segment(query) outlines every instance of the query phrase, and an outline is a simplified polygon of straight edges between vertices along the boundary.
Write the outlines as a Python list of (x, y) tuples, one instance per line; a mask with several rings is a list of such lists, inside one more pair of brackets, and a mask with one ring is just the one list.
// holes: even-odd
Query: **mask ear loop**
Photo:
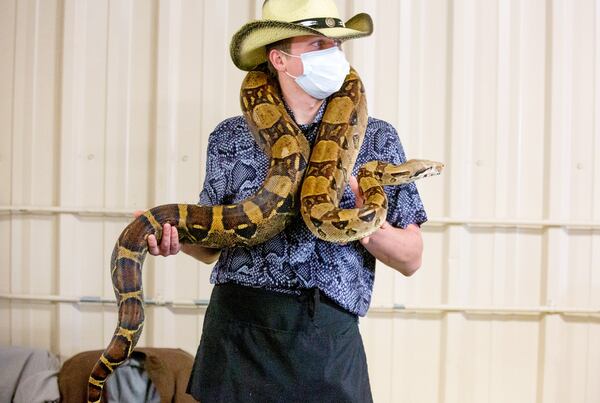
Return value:
[(298, 78), (298, 76), (295, 76), (291, 75), (287, 70), (283, 72), (285, 73), (285, 74), (290, 77), (294, 79), (294, 80)]
[(297, 58), (301, 58), (301, 56), (290, 54), (282, 50), (278, 50), (281, 52), (287, 55), (288, 56)]
[[(290, 54), (282, 50), (278, 50), (288, 56), (297, 58), (301, 58), (301, 56)], [(284, 71), (285, 74), (294, 79), (297, 79), (298, 77), (299, 76), (294, 76), (289, 73), (286, 68), (286, 71)]]

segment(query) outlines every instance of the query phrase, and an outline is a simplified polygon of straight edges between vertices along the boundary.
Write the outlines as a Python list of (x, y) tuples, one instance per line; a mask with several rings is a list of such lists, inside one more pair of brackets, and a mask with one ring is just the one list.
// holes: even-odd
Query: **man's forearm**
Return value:
[(220, 249), (216, 249), (204, 247), (197, 244), (182, 244), (181, 251), (187, 254), (204, 263), (209, 264), (213, 263), (217, 260), (219, 256), (221, 251)]
[(421, 266), (422, 258), (423, 245), (420, 228), (414, 224), (410, 224), (404, 229), (394, 227), (386, 222), (378, 231), (367, 237), (360, 240), (361, 244), (376, 258), (388, 266), (398, 271), (407, 276), (411, 275)]

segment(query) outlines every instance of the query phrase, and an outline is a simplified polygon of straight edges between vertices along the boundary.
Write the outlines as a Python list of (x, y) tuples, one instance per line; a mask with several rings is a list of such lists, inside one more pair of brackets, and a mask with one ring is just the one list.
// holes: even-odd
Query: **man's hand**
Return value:
[[(181, 245), (179, 241), (177, 228), (167, 223), (163, 225), (163, 233), (160, 245), (158, 243), (155, 235), (149, 235), (147, 240), (148, 244), (148, 250), (151, 255), (158, 256), (158, 255), (165, 256), (176, 255), (181, 249)], [(136, 218), (143, 214), (144, 210), (138, 210), (134, 212), (134, 217)]]
[[(167, 256), (174, 255), (181, 251), (207, 264), (210, 264), (217, 260), (220, 254), (220, 250), (205, 247), (195, 244), (180, 243), (179, 241), (177, 228), (172, 226), (169, 224), (164, 224), (163, 229), (163, 234), (160, 245), (158, 243), (155, 235), (149, 235), (147, 240), (148, 244), (148, 250), (151, 255), (158, 256)], [(134, 211), (134, 217), (137, 218), (145, 212), (142, 210)]]
[[(364, 205), (364, 198), (360, 191), (358, 183), (356, 177), (350, 175), (349, 181), (349, 185), (351, 189), (355, 195), (356, 200), (355, 207), (360, 208)], [(367, 245), (370, 240), (370, 236), (366, 236), (368, 237), (361, 238), (359, 241), (362, 245)], [(380, 226), (380, 229), (385, 229), (391, 226), (387, 221), (383, 221), (385, 222)]]
[[(396, 270), (407, 276), (412, 275), (421, 265), (423, 245), (420, 227), (415, 224), (410, 224), (403, 229), (394, 227), (385, 220), (378, 230), (372, 234), (359, 240), (360, 243), (377, 259)], [(362, 207), (364, 201), (358, 185), (357, 179), (351, 175), (349, 184), (356, 197), (356, 208)]]

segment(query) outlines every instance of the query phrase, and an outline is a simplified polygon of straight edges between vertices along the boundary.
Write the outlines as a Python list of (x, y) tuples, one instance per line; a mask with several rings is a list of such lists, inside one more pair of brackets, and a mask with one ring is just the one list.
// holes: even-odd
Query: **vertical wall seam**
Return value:
[[(152, 94), (150, 110), (154, 113), (149, 114), (149, 131), (148, 135), (149, 139), (148, 150), (148, 160), (147, 172), (155, 172), (155, 167), (156, 163), (155, 159), (156, 151), (156, 133), (158, 129), (158, 117), (159, 105), (158, 98), (159, 64), (160, 50), (159, 52), (161, 32), (162, 28), (161, 23), (160, 14), (164, 5), (160, 0), (155, 0), (153, 9), (154, 13), (154, 36), (152, 39), (154, 45), (152, 58), (153, 66), (153, 74), (150, 75), (151, 79), (150, 85), (152, 89), (151, 96)], [(152, 180), (154, 175), (148, 176), (148, 182), (146, 200), (152, 202), (156, 193), (156, 181)]]
[[(12, 73), (12, 89), (11, 94), (12, 100), (9, 115), (11, 120), (10, 125), (10, 142), (9, 149), (11, 154), (10, 161), (8, 165), (10, 182), (9, 190), (10, 194), (8, 199), (10, 204), (14, 206), (14, 199), (13, 184), (14, 180), (13, 175), (14, 173), (13, 166), (15, 162), (14, 153), (15, 120), (16, 79), (16, 64), (17, 42), (18, 9), (17, 0), (13, 0), (14, 15), (13, 30), (13, 42)], [(12, 237), (8, 237), (8, 263), (12, 264), (14, 246)], [(8, 307), (8, 323), (12, 329), (13, 317), (13, 303), (9, 301), (7, 305)], [(12, 271), (9, 267), (8, 274), (8, 291), (13, 294), (14, 291), (12, 285)], [(12, 235), (14, 227), (14, 214), (10, 213), (10, 221), (9, 230)], [(13, 345), (13, 332), (9, 331), (8, 338), (10, 345)]]
[[(132, 103), (132, 63), (134, 44), (134, 37), (133, 33), (134, 27), (134, 12), (133, 1), (129, 1), (128, 18), (127, 42), (128, 46), (127, 53), (127, 76), (125, 124), (125, 150), (124, 154), (128, 159), (131, 151)], [(125, 208), (130, 206), (130, 192), (129, 192), (131, 180), (130, 165), (129, 161), (125, 161), (122, 174), (124, 178), (123, 188), (124, 194), (125, 192), (123, 203)]]
[(425, 48), (424, 44), (428, 42), (425, 40), (427, 31), (425, 17), (426, 12), (424, 10), (426, 2), (419, 2), (418, 4), (419, 14), (419, 44), (418, 49), (419, 53), (418, 60), (419, 60), (418, 89), (419, 89), (417, 93), (418, 97), (417, 101), (418, 107), (417, 114), (418, 118), (416, 122), (416, 131), (415, 136), (417, 137), (416, 148), (421, 155), (423, 148), (423, 140), (424, 136), (423, 129), (423, 121), (425, 120), (424, 103), (425, 99), (424, 92), (424, 84), (425, 78), (422, 71), (425, 64)]
[[(63, 97), (63, 65), (64, 33), (65, 9), (64, 0), (58, 0), (56, 14), (56, 46), (57, 54), (55, 57), (55, 76), (56, 80), (55, 89), (55, 137), (53, 138), (60, 140), (55, 142), (53, 151), (55, 155), (54, 163), (55, 183), (53, 197), (53, 205), (60, 206), (60, 196), (62, 184), (61, 153), (60, 139), (62, 135)], [(55, 246), (54, 265), (53, 269), (54, 273), (52, 288), (55, 293), (59, 293), (60, 289), (61, 269), (61, 255), (60, 251), (61, 235), (61, 217), (54, 217), (54, 237)], [(60, 351), (60, 337), (57, 329), (52, 329), (51, 334), (51, 342), (52, 350), (58, 354)], [(55, 318), (54, 323), (59, 327), (61, 322), (61, 309), (55, 306)]]
[[(594, 54), (593, 83), (594, 83), (593, 100), (594, 105), (593, 110), (593, 122), (592, 153), (596, 150), (596, 142), (598, 138), (599, 129), (598, 124), (599, 113), (598, 98), (598, 91), (600, 87), (598, 80), (599, 47), (600, 29), (598, 22), (600, 17), (600, 8), (598, 0), (594, 2), (595, 19), (594, 17), (594, 46), (593, 50)], [(593, 289), (594, 282), (593, 269), (595, 251), (594, 246), (595, 231), (591, 230), (588, 235), (590, 242), (589, 254), (588, 281), (588, 296), (587, 305), (591, 307), (593, 303), (594, 287)], [(592, 201), (591, 205), (590, 218), (594, 221), (597, 217), (595, 216), (594, 199), (597, 190), (595, 178), (597, 171), (593, 158), (592, 157), (591, 175), (592, 179), (591, 188), (591, 195)], [(591, 388), (589, 383), (590, 377), (590, 359), (588, 358), (585, 367), (585, 390), (583, 396), (587, 399)], [(585, 357), (590, 357), (591, 344), (592, 323), (588, 322), (586, 326), (586, 350)]]
[[(208, 144), (208, 137), (211, 133), (200, 133), (200, 135), (207, 138), (206, 143), (201, 139), (199, 143), (200, 148), (196, 151), (200, 154), (199, 162), (200, 160), (199, 166), (203, 168), (208, 166), (207, 155), (207, 151), (204, 147), (204, 144)], [(202, 131), (204, 127), (205, 111), (202, 104), (203, 100), (202, 94), (199, 95), (200, 103), (200, 107), (198, 112), (199, 128)], [(204, 63), (200, 63), (198, 74), (200, 81), (200, 88), (204, 88)], [(200, 55), (204, 55), (205, 49), (205, 41), (199, 41), (199, 48), (198, 50)], [(199, 324), (196, 328), (196, 340), (200, 339), (202, 332), (202, 325)], [(196, 285), (196, 297), (200, 299), (201, 291), (201, 286), (199, 280)], [(249, 15), (253, 15), (254, 10), (253, 3), (249, 3)], [(206, 173), (200, 175), (202, 183), (206, 180)], [(205, 9), (204, 6), (202, 9), (203, 19), (205, 14)], [(197, 201), (199, 198), (199, 190), (197, 193)], [(202, 184), (198, 185), (202, 188)]]
[[(147, 162), (148, 160), (147, 172), (155, 172), (156, 166), (156, 161), (155, 157), (157, 148), (157, 136), (158, 126), (159, 104), (158, 98), (159, 94), (159, 71), (160, 43), (162, 28), (160, 14), (165, 4), (159, 0), (155, 0), (153, 4), (154, 22), (153, 27), (154, 27), (152, 40), (154, 44), (152, 57), (153, 69), (152, 74), (149, 74), (151, 91), (150, 109), (153, 113), (149, 113), (148, 154)], [(148, 176), (149, 183), (147, 189), (146, 199), (152, 204), (155, 199), (157, 184), (156, 186), (155, 175)], [(154, 345), (154, 333), (146, 326), (145, 337), (145, 341), (147, 345)], [(153, 277), (146, 275), (144, 280), (146, 288), (153, 288)], [(150, 310), (148, 314), (147, 323), (155, 322), (155, 310)], [(150, 265), (146, 259), (144, 272), (148, 272)], [(152, 206), (146, 206), (147, 208)]]
[[(40, 0), (35, 0), (35, 5), (33, 27), (33, 45), (31, 50), (32, 56), (31, 99), (31, 114), (28, 118), (23, 117), (23, 119), (30, 119), (30, 150), (29, 161), (26, 160), (29, 158), (24, 158), (24, 163), (29, 163), (29, 180), (27, 192), (29, 202), (33, 204), (34, 186), (33, 173), (35, 172), (36, 158), (30, 158), (34, 156), (34, 151), (33, 146), (35, 142), (37, 130), (37, 103), (38, 93), (37, 89), (39, 84), (38, 69), (39, 37)], [(29, 34), (29, 29), (27, 31)]]
[[(544, 133), (543, 158), (544, 172), (551, 172), (550, 158), (551, 154), (552, 124), (552, 103), (553, 93), (552, 89), (553, 75), (553, 4), (553, 0), (546, 0), (545, 19), (545, 58), (544, 103)], [(546, 338), (547, 317), (543, 316), (538, 325), (537, 375), (536, 402), (542, 403), (544, 397)], [(542, 234), (540, 280), (540, 305), (547, 304), (548, 297), (550, 253), (550, 236), (547, 229)], [(550, 208), (549, 201), (551, 193), (549, 177), (547, 174), (543, 180), (542, 216), (545, 220), (550, 218)]]
[[(595, 85), (594, 98), (595, 109), (594, 112), (594, 131), (595, 135), (592, 138), (592, 149), (595, 153), (600, 147), (600, 125), (599, 121), (600, 115), (600, 78), (598, 74), (600, 67), (600, 2), (596, 0), (595, 5), (595, 17), (594, 22), (595, 28), (594, 65), (594, 81)], [(600, 194), (600, 178), (596, 178), (600, 171), (600, 158), (592, 159), (596, 162), (592, 164), (592, 206), (598, 206), (600, 200), (595, 200)], [(592, 210), (592, 220), (597, 221), (600, 217), (600, 209), (596, 208), (596, 211)]]
[[(101, 192), (102, 196), (102, 207), (107, 207), (106, 202), (106, 167), (108, 164), (107, 146), (108, 138), (108, 124), (107, 126), (109, 105), (108, 106), (109, 96), (109, 78), (110, 53), (111, 31), (110, 27), (111, 17), (111, 0), (106, 0), (106, 19), (105, 24), (106, 34), (105, 38), (104, 77), (104, 103), (103, 124), (104, 126), (103, 131), (104, 136), (102, 144), (103, 148), (102, 153), (103, 157), (102, 184), (101, 183), (102, 188)], [(103, 226), (103, 232), (105, 227)]]
[[(105, 7), (106, 7), (105, 16), (106, 14), (105, 29), (106, 33), (105, 38), (104, 67), (104, 81), (103, 85), (104, 107), (102, 124), (103, 124), (102, 158), (103, 162), (101, 181), (101, 199), (102, 207), (107, 207), (106, 198), (106, 174), (106, 168), (108, 164), (107, 148), (108, 136), (108, 127), (107, 123), (108, 119), (109, 101), (109, 72), (111, 31), (110, 27), (111, 15), (111, 0), (106, 0)], [(102, 250), (106, 250), (106, 224), (104, 221), (101, 226), (102, 230)], [(102, 335), (106, 332), (105, 327), (107, 317), (113, 316), (104, 312), (102, 314)], [(112, 282), (112, 279), (107, 279), (106, 274), (102, 275), (101, 293), (103, 296), (106, 285), (107, 280)], [(106, 258), (103, 255), (103, 261), (102, 268), (106, 267), (104, 263)]]
[[(445, 130), (444, 158), (446, 167), (450, 169), (452, 152), (451, 148), (452, 118), (453, 106), (452, 108), (453, 90), (453, 73), (454, 51), (453, 47), (454, 39), (454, 15), (455, 9), (454, 0), (447, 0), (446, 5), (446, 63), (445, 90), (445, 120), (444, 124)], [(448, 355), (448, 327), (449, 315), (443, 315), (440, 330), (440, 362), (438, 370), (439, 375), (438, 402), (445, 403), (447, 376), (447, 368), (446, 364)], [(444, 304), (448, 303), (450, 282), (449, 281), (450, 263), (449, 265), (451, 238), (451, 230), (447, 226), (442, 233), (444, 238), (443, 245), (443, 253), (442, 288), (441, 302)], [(448, 216), (450, 212), (450, 203), (451, 181), (449, 175), (443, 175), (444, 199), (444, 216)]]

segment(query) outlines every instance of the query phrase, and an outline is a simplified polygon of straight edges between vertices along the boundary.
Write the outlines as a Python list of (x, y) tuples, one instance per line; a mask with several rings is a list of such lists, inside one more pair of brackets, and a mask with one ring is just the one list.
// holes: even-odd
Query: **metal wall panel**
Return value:
[[(423, 227), (425, 249), (423, 268), (409, 279), (379, 264), (372, 311), (361, 322), (376, 402), (599, 402), (600, 340), (600, 113), (600, 2), (592, 0), (377, 0), (335, 0), (344, 16), (367, 11), (375, 20), (374, 36), (345, 44), (346, 53), (366, 84), (370, 113), (395, 125), (409, 157), (439, 159), (448, 165), (442, 176), (418, 183), (431, 221)], [(195, 202), (203, 180), (208, 133), (224, 118), (239, 114), (238, 91), (243, 75), (230, 62), (228, 44), (233, 32), (249, 19), (259, 18), (262, 1), (140, 0), (0, 0), (0, 344), (44, 347), (66, 358), (79, 351), (104, 347), (114, 330), (116, 311), (114, 305), (76, 302), (83, 296), (112, 298), (108, 261), (114, 242), (133, 211), (168, 202)], [(141, 345), (180, 347), (194, 354), (201, 332), (203, 309), (193, 307), (192, 301), (208, 299), (210, 267), (182, 255), (167, 259), (148, 258), (144, 268), (145, 294), (159, 304), (149, 306)]]

